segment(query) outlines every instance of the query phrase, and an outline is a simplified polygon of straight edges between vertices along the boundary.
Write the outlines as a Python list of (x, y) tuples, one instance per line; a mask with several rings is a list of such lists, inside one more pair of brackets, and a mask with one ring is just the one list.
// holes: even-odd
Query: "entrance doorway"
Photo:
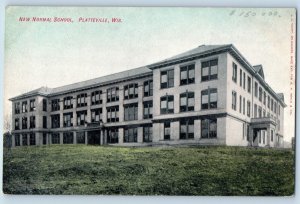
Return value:
[(88, 144), (93, 145), (100, 145), (100, 131), (88, 131), (88, 139), (87, 137), (88, 141)]

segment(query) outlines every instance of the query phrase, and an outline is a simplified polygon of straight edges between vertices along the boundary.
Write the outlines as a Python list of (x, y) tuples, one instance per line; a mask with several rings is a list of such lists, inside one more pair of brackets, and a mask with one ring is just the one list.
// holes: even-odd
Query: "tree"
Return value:
[(9, 132), (9, 134), (12, 130), (12, 125), (11, 114), (7, 114), (4, 116), (3, 127), (3, 132)]
[(10, 114), (4, 116), (3, 127), (3, 143), (4, 147), (10, 148), (12, 144), (11, 138), (12, 140), (11, 133), (12, 129), (11, 116)]

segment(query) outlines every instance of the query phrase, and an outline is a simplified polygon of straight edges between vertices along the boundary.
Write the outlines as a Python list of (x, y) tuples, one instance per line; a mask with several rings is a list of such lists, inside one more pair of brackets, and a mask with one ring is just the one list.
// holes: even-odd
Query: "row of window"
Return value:
[[(201, 63), (201, 81), (206, 81), (210, 80), (217, 79), (218, 75), (218, 59), (215, 59), (211, 60), (205, 61)], [(180, 67), (180, 85), (184, 85), (191, 84), (195, 83), (195, 64), (189, 64)], [(161, 74), (160, 72), (161, 89), (174, 87), (174, 69), (167, 69), (169, 70), (161, 71)]]
[[(239, 113), (242, 113), (244, 116), (246, 113), (245, 105), (246, 107), (245, 97), (242, 97), (240, 94), (239, 99)], [(237, 110), (237, 93), (234, 91), (232, 91), (232, 108), (233, 110)], [(248, 99), (247, 104), (247, 116), (250, 117), (251, 117), (251, 103)]]
[(32, 145), (36, 145), (36, 140), (35, 133), (25, 134), (27, 133), (23, 134), (22, 134), (21, 138), (19, 134), (16, 134), (15, 137), (15, 146), (20, 146), (22, 144), (23, 146)]
[[(137, 83), (133, 83), (124, 86), (124, 99), (130, 99), (137, 98), (138, 96), (138, 85)], [(107, 90), (107, 102), (112, 102), (119, 101), (119, 88), (117, 87), (113, 87), (108, 89)], [(102, 95), (102, 91), (95, 91), (91, 93), (91, 105), (95, 105), (102, 104), (102, 100), (101, 95)], [(152, 80), (148, 80), (144, 82), (144, 95), (145, 97), (152, 96), (153, 94), (153, 82)], [(87, 94), (85, 93), (83, 94), (79, 94), (77, 97), (77, 107), (83, 107), (87, 106)], [(63, 99), (63, 108), (66, 109), (72, 109), (73, 105), (72, 101), (73, 97), (72, 96), (68, 96)], [(56, 111), (60, 110), (60, 103), (59, 99), (53, 99), (51, 102), (52, 111)]]
[[(262, 87), (259, 87), (258, 89), (258, 84), (259, 83), (255, 82), (255, 87), (254, 85), (255, 93), (256, 94), (254, 94), (256, 98), (258, 98), (261, 103), (262, 101), (265, 106), (267, 101), (267, 107), (276, 114), (277, 112), (277, 105), (276, 101), (272, 98), (271, 99), (270, 95), (267, 96), (266, 92), (262, 90)], [(278, 104), (278, 113), (280, 116), (280, 104)]]
[[(138, 119), (138, 105), (139, 104), (135, 103), (134, 104), (130, 104), (124, 105), (124, 119), (125, 121), (136, 120)], [(107, 107), (107, 121), (108, 123), (113, 122), (118, 122), (119, 120), (119, 106), (114, 106), (110, 107)], [(153, 102), (151, 101), (148, 101), (144, 102), (144, 119), (148, 119), (152, 118), (153, 112)], [(71, 113), (64, 113), (63, 116), (63, 127), (69, 127), (73, 126), (73, 112), (69, 112)], [(100, 109), (92, 109), (91, 112), (91, 122), (98, 122), (101, 120), (102, 116), (102, 108), (98, 108)], [(77, 116), (77, 124), (78, 126), (83, 125), (86, 123), (87, 116), (87, 112), (86, 110), (84, 111), (80, 111), (76, 112)], [(59, 128), (60, 126), (60, 114), (55, 114), (57, 115), (51, 115), (51, 127), (54, 128)]]
[[(217, 108), (217, 89), (215, 88), (209, 88), (201, 91), (201, 109), (212, 109)], [(181, 93), (180, 96), (180, 112), (194, 111), (195, 101), (194, 92), (190, 92), (186, 91), (185, 93)], [(160, 110), (161, 114), (165, 114), (174, 113), (174, 96), (172, 95), (165, 95), (160, 98)]]
[[(245, 91), (246, 89), (246, 74), (241, 68), (240, 70), (239, 75), (240, 79), (239, 84), (241, 88), (242, 86)], [(238, 65), (233, 62), (232, 65), (232, 79), (236, 84), (237, 82), (238, 70), (237, 66)], [(251, 83), (251, 77), (249, 76), (247, 76), (247, 90), (250, 94), (251, 93), (251, 89), (252, 89), (251, 85), (252, 81)]]
[[(203, 119), (201, 122), (201, 138), (217, 138), (217, 119)], [(180, 139), (194, 139), (194, 120), (190, 119), (186, 120), (180, 121)], [(124, 127), (124, 142), (127, 143), (137, 142), (137, 136), (138, 134), (137, 127)], [(119, 139), (118, 128), (112, 128), (108, 130), (107, 141), (109, 143), (118, 143)], [(143, 142), (152, 142), (153, 132), (152, 125), (143, 126)], [(74, 137), (73, 132), (63, 132), (63, 144), (74, 144)], [(171, 122), (164, 122), (164, 140), (170, 140), (171, 136)], [(84, 133), (79, 131), (76, 135), (78, 144), (85, 143)], [(60, 140), (59, 133), (52, 133), (52, 144), (59, 144)], [(22, 139), (23, 145), (27, 145), (27, 138), (27, 134), (22, 134), (22, 137), (26, 139)], [(18, 147), (20, 144), (20, 139), (19, 135), (16, 135), (15, 139), (16, 141), (15, 143)], [(34, 142), (30, 142), (31, 145), (35, 145), (35, 136), (30, 138), (30, 141), (34, 141)], [(43, 144), (46, 144), (46, 135), (43, 135)]]
[[(18, 134), (15, 135), (15, 146), (20, 146), (21, 142), (23, 146), (30, 144), (31, 145), (35, 145), (36, 143), (35, 133), (31, 133), (29, 138), (27, 136), (27, 134), (22, 134), (21, 141), (20, 140), (20, 135)], [(137, 128), (135, 127), (128, 127), (124, 128), (124, 142), (137, 142)], [(112, 128), (108, 130), (107, 141), (107, 143), (118, 143), (119, 139), (118, 128)], [(152, 125), (145, 125), (147, 126), (143, 126), (143, 142), (152, 142)], [(64, 131), (62, 140), (63, 144), (73, 144), (74, 142), (74, 133), (72, 132), (65, 132)], [(77, 132), (76, 135), (76, 143), (79, 144), (85, 144), (85, 136), (84, 132)], [(60, 144), (60, 137), (59, 133), (52, 133), (51, 136), (51, 143), (54, 144)], [(43, 145), (47, 144), (47, 136), (45, 132), (43, 135)], [(28, 138), (29, 139), (29, 143), (28, 142)]]
[[(202, 119), (201, 122), (201, 138), (216, 138), (217, 136), (217, 119), (215, 118), (208, 118), (206, 119)], [(180, 121), (180, 139), (193, 139), (194, 137), (194, 120), (192, 119), (187, 119), (189, 120), (184, 120)], [(165, 122), (164, 125), (164, 140), (170, 140), (171, 134), (171, 123), (169, 122)]]
[[(20, 130), (22, 126), (22, 129), (27, 129), (28, 127), (28, 118), (26, 117), (22, 117), (22, 121), (20, 121), (20, 119), (19, 118), (15, 118), (15, 130)], [(29, 128), (34, 128), (36, 127), (36, 123), (35, 116), (30, 116), (29, 119)], [(19, 123), (21, 122), (21, 124)]]
[[(254, 105), (254, 118), (268, 117), (274, 118), (273, 117), (273, 115), (268, 112), (267, 116), (266, 113), (265, 109), (262, 110), (262, 107), (255, 104)], [(245, 97), (242, 97), (240, 94), (239, 99), (239, 112), (245, 115)], [(237, 110), (237, 93), (234, 91), (232, 91), (232, 108), (233, 110)], [(250, 117), (251, 117), (251, 103), (248, 99), (247, 104), (247, 116)]]
[[(15, 105), (14, 110), (15, 108), (15, 114), (25, 113), (28, 112), (28, 102), (26, 101), (21, 102), (23, 103), (17, 102), (13, 105)], [(36, 110), (36, 101), (35, 99), (31, 99), (29, 102), (29, 111), (31, 112)], [(45, 99), (42, 100), (43, 107), (42, 111), (47, 111), (47, 100)]]
[[(263, 102), (264, 105), (266, 105), (266, 100), (267, 102), (267, 107), (270, 108), (275, 114), (277, 111), (277, 105), (276, 101), (271, 98), (269, 94), (267, 97), (266, 91), (263, 91), (263, 88), (259, 86), (257, 82), (255, 82), (254, 85), (254, 96), (259, 99), (260, 102)], [(240, 79), (239, 83), (240, 87), (243, 87), (243, 89), (246, 89), (246, 73), (241, 70), (243, 69), (240, 69), (239, 75)], [(233, 61), (232, 66), (232, 70), (233, 68), (232, 74), (233, 72), (232, 79), (235, 83), (237, 83), (237, 79), (238, 71), (237, 66)], [(251, 77), (248, 76), (247, 79), (247, 90), (250, 94), (251, 92)], [(280, 104), (278, 104), (278, 113), (280, 116)]]

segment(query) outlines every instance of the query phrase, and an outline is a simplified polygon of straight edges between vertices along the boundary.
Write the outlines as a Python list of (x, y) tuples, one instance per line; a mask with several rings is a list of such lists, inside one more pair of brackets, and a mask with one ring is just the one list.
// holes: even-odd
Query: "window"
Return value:
[(180, 95), (180, 112), (194, 111), (195, 101), (194, 96), (194, 92), (186, 92), (181, 94)]
[(71, 96), (67, 96), (69, 97), (65, 97), (64, 100), (64, 109), (72, 109), (73, 108), (73, 104), (72, 101), (73, 97)]
[(262, 116), (262, 109), (259, 105), (258, 107), (258, 117), (261, 118)]
[(73, 141), (74, 139), (73, 132), (64, 132), (63, 135), (63, 144), (73, 144), (74, 142)]
[(202, 90), (201, 93), (201, 108), (204, 109), (210, 109), (217, 108), (217, 89), (213, 88), (209, 88), (205, 90)]
[(204, 138), (216, 138), (217, 136), (217, 120), (216, 118), (212, 119), (214, 118), (208, 118), (206, 119), (202, 119), (201, 122), (201, 137)]
[(118, 128), (110, 128), (109, 130), (108, 128), (107, 143), (111, 144), (114, 143), (118, 143), (119, 141), (118, 132)]
[(77, 114), (77, 126), (85, 125), (87, 116), (87, 111), (78, 111)]
[(239, 112), (242, 113), (242, 96), (240, 94), (239, 101)]
[(147, 80), (149, 81), (145, 81), (144, 84), (144, 97), (153, 96), (153, 80)]
[(184, 120), (180, 121), (180, 139), (193, 139), (194, 137), (194, 120), (190, 119), (186, 120)]
[(147, 125), (143, 127), (143, 142), (152, 142), (153, 133), (152, 126), (153, 125)]
[(170, 140), (171, 130), (170, 126), (170, 122), (165, 122), (164, 125), (164, 140)]
[(257, 106), (258, 105), (254, 104), (254, 118), (257, 118)]
[(15, 118), (15, 130), (19, 130), (20, 128), (19, 118)]
[(248, 85), (247, 90), (250, 94), (251, 92), (251, 79), (248, 75)]
[(60, 110), (60, 103), (59, 99), (55, 99), (51, 101), (51, 109), (52, 111), (56, 111)]
[(136, 82), (135, 84), (131, 84), (124, 86), (124, 99), (128, 99), (137, 98), (138, 96), (138, 85)]
[(119, 88), (117, 87), (113, 87), (108, 89), (107, 90), (107, 102), (110, 102), (119, 101)]
[(270, 108), (270, 96), (268, 94), (267, 101), (267, 107)]
[(30, 128), (35, 128), (35, 116), (30, 116)]
[(266, 92), (264, 90), (263, 95), (263, 104), (266, 105)]
[(47, 133), (43, 133), (43, 145), (46, 145), (47, 143)]
[(232, 91), (232, 109), (235, 110), (236, 110), (236, 100), (237, 102), (236, 95), (237, 95), (235, 91)]
[(19, 114), (20, 112), (20, 104), (21, 103), (17, 102), (15, 104), (15, 114)]
[(272, 143), (274, 139), (273, 133), (274, 134), (272, 129), (271, 131), (271, 139)]
[(118, 122), (119, 120), (119, 106), (114, 106), (110, 107), (107, 107), (107, 120), (108, 124), (110, 122)]
[(47, 128), (47, 116), (43, 116), (43, 128)]
[(99, 121), (103, 119), (101, 119), (102, 117), (102, 108), (98, 109), (95, 109), (91, 110), (91, 122), (99, 122)]
[(251, 103), (250, 101), (247, 101), (247, 116), (250, 117)]
[(274, 103), (273, 99), (271, 99), (271, 111), (273, 111), (273, 107)]
[(255, 97), (258, 97), (258, 85), (256, 81), (255, 84)]
[(233, 69), (232, 70), (232, 79), (236, 84), (237, 80), (237, 66), (233, 61), (232, 66)]
[(138, 103), (133, 103), (135, 104), (128, 104), (124, 105), (124, 120), (126, 121), (137, 120), (138, 118)]
[(240, 69), (240, 85), (242, 88), (242, 69)]
[(172, 68), (171, 70), (163, 71), (161, 71), (161, 86), (162, 90), (164, 88), (169, 88), (174, 87), (174, 71)]
[(63, 116), (63, 126), (65, 127), (69, 127), (73, 126), (73, 113), (64, 113)]
[(60, 137), (59, 133), (52, 133), (51, 137), (52, 141), (52, 144), (60, 144)]
[(245, 98), (243, 98), (243, 113), (245, 116)]
[(22, 134), (22, 144), (23, 146), (27, 146), (28, 144), (28, 139), (26, 138), (28, 138), (27, 135), (28, 134)]
[(60, 126), (60, 115), (58, 114), (54, 115), (51, 115), (51, 127), (54, 128), (59, 128)]
[(31, 99), (33, 100), (30, 100), (30, 111), (35, 111), (36, 108), (35, 99)]
[(147, 101), (143, 103), (144, 107), (144, 112), (143, 116), (144, 114), (144, 119), (148, 119), (153, 117), (153, 101)]
[(47, 111), (47, 100), (45, 99), (42, 100), (43, 107), (43, 111)]
[(28, 112), (27, 111), (27, 101), (23, 101), (22, 104), (22, 113)]
[(20, 146), (20, 135), (19, 134), (15, 134), (15, 146)]
[(85, 132), (77, 132), (76, 134), (76, 138), (77, 144), (85, 144)]
[(278, 106), (278, 115), (280, 115), (280, 103)]
[(274, 102), (274, 111), (275, 115), (277, 111), (277, 104), (278, 103)]
[(246, 76), (244, 71), (243, 76), (243, 89), (245, 89), (246, 80)]
[(137, 127), (125, 127), (124, 130), (124, 143), (138, 142), (137, 141)]
[(36, 145), (36, 142), (35, 133), (30, 133), (30, 139), (29, 137), (30, 145)]
[(189, 65), (180, 67), (180, 85), (183, 85), (195, 83), (195, 65), (193, 64)]
[(172, 95), (168, 95), (161, 97), (160, 103), (161, 113), (162, 114), (174, 113), (174, 96)]
[(247, 141), (250, 141), (250, 129), (248, 123), (246, 126), (247, 137)]
[(202, 81), (206, 81), (210, 80), (217, 79), (218, 73), (218, 59), (214, 59), (214, 60), (205, 61), (201, 63), (201, 79)]
[(262, 99), (262, 89), (263, 88), (259, 87), (259, 100), (261, 103)]
[(263, 117), (266, 117), (266, 112), (264, 108), (263, 111)]
[(86, 102), (87, 95), (88, 94), (85, 93), (77, 95), (77, 107), (82, 107), (87, 106), (87, 100)]
[(22, 129), (27, 129), (27, 117), (22, 117)]
[(93, 105), (102, 104), (102, 99), (101, 97), (102, 91), (95, 91), (91, 93), (91, 105)]

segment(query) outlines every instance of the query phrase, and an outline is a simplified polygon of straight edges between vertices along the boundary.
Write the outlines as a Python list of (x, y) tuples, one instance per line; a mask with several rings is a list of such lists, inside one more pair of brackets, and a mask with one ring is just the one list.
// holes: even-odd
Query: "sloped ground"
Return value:
[(294, 153), (290, 150), (258, 149), (235, 147), (149, 147), (141, 148), (90, 146), (80, 145), (56, 145), (49, 147), (22, 147), (13, 149), (9, 152), (4, 151), (4, 163), (3, 192), (9, 194), (115, 194), (138, 195), (272, 195), (286, 196), (294, 194)]

